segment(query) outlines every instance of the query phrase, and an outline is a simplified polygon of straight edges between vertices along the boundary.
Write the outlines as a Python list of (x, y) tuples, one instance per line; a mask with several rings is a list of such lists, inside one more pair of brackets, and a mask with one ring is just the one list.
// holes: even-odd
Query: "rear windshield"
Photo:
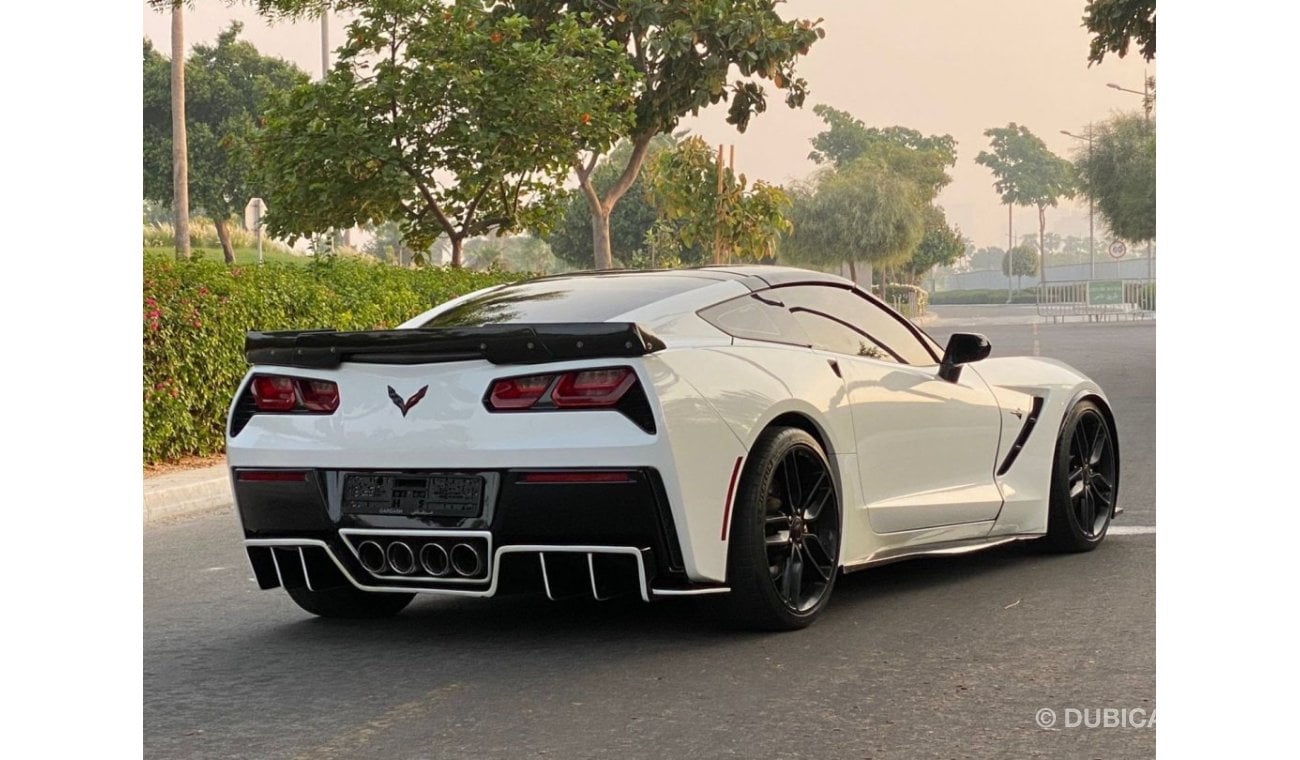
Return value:
[(631, 275), (611, 276), (593, 275), (578, 277), (517, 283), (476, 297), (438, 314), (424, 323), (423, 327), (475, 326), (520, 323), (604, 322), (627, 312), (666, 298), (714, 283), (711, 279), (686, 276), (650, 275)]

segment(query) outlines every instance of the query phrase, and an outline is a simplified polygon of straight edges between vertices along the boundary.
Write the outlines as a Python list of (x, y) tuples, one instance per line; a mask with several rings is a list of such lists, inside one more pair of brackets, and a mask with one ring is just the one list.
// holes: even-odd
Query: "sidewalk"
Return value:
[(227, 509), (233, 504), (227, 467), (225, 462), (211, 466), (174, 472), (153, 476), (145, 476), (143, 506), (145, 525), (163, 520), (187, 517), (222, 509)]

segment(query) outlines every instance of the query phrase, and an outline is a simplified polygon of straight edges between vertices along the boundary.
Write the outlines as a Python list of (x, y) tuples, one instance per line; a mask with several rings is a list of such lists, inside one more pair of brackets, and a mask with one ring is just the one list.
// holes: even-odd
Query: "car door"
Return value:
[(853, 288), (818, 284), (790, 286), (768, 291), (788, 308), (818, 349), (839, 355), (855, 429), (861, 487), (872, 531), (886, 533), (994, 520), (1003, 500), (993, 478), (1001, 428), (1001, 414), (992, 391), (976, 372), (964, 372), (955, 384), (937, 377), (938, 347), (893, 312)]

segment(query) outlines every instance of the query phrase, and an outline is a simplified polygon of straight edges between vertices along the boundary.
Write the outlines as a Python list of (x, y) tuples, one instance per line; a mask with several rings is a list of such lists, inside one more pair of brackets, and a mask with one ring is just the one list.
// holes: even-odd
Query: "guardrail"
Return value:
[(1156, 305), (1155, 300), (1156, 290), (1154, 280), (1099, 280), (1068, 282), (1050, 282), (1037, 286), (1037, 313), (1041, 316), (1052, 318), (1054, 322), (1070, 317), (1085, 317), (1091, 321), (1101, 321), (1111, 319), (1145, 319), (1154, 317)]

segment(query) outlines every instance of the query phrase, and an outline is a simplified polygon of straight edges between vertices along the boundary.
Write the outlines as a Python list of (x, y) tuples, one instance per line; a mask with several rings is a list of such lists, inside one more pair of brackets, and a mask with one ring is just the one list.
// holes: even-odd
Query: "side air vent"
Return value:
[(1034, 397), (1030, 411), (1019, 434), (1014, 442), (1005, 459), (995, 474), (1000, 477), (1006, 474), (1014, 463), (1018, 455), (1025, 445), (1037, 422), (1043, 406), (1043, 397)]

